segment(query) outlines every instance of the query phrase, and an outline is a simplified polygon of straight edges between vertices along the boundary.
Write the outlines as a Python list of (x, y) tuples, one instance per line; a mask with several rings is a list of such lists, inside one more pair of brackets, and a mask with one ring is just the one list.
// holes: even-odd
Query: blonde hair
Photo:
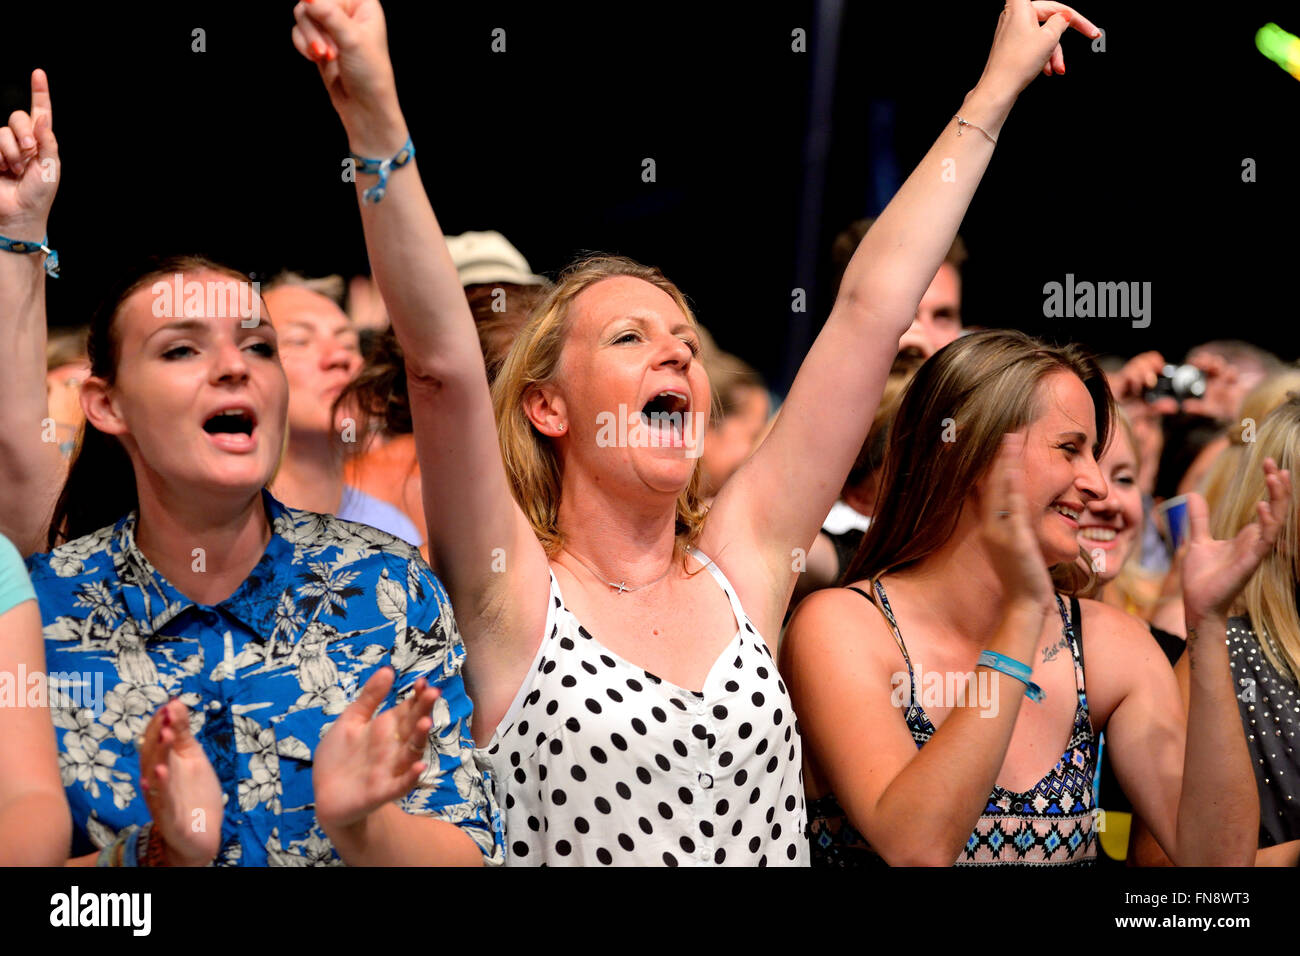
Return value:
[[(1234, 423), (1227, 430), (1228, 445), (1213, 462), (1204, 479), (1204, 495), (1210, 515), (1216, 514), (1221, 507), (1234, 479), (1243, 467), (1248, 446), (1246, 426)], [(1249, 391), (1243, 400), (1241, 408), (1241, 420), (1251, 422), (1251, 441), (1258, 425), (1293, 392), (1300, 393), (1300, 369), (1289, 368), (1269, 376)]]
[[(1300, 673), (1300, 616), (1297, 612), (1296, 591), (1300, 573), (1300, 510), (1293, 495), (1274, 547), (1250, 578), (1234, 606), (1248, 615), (1266, 656), (1279, 671), (1292, 677)], [(1257, 432), (1255, 441), (1245, 450), (1243, 467), (1232, 482), (1219, 510), (1211, 516), (1211, 533), (1220, 539), (1231, 538), (1256, 518), (1256, 504), (1268, 497), (1262, 465), (1266, 457), (1272, 457), (1280, 468), (1296, 473), (1300, 464), (1300, 395), (1293, 394), (1267, 416)]]
[[(693, 328), (700, 328), (683, 293), (658, 270), (621, 256), (595, 255), (574, 262), (561, 273), (555, 285), (537, 305), (509, 351), (491, 388), (501, 453), (513, 495), (549, 556), (554, 556), (564, 544), (558, 524), (561, 484), (559, 462), (552, 441), (535, 429), (524, 408), (524, 398), (535, 387), (555, 381), (568, 331), (573, 302), (586, 289), (605, 279), (622, 276), (640, 279), (669, 294)], [(678, 495), (676, 505), (677, 544), (680, 558), (684, 561), (686, 548), (696, 543), (702, 530), (706, 511), (701, 500), (700, 458), (696, 458), (694, 470), (685, 489)]]
[[(1098, 457), (1106, 445), (1115, 406), (1103, 373), (1092, 358), (1076, 346), (1054, 347), (1014, 330), (988, 330), (969, 334), (942, 348), (921, 366), (906, 387), (890, 430), (875, 509), (882, 518), (872, 522), (843, 580), (876, 579), (884, 574), (916, 564), (940, 548), (955, 533), (962, 508), (972, 488), (993, 464), (1003, 435), (1026, 426), (1041, 413), (1039, 385), (1051, 372), (1066, 371), (1078, 376), (1094, 402)], [(1095, 575), (1072, 561), (1051, 568), (1056, 589), (1073, 595), (1092, 583)], [(942, 440), (951, 427), (956, 441)]]

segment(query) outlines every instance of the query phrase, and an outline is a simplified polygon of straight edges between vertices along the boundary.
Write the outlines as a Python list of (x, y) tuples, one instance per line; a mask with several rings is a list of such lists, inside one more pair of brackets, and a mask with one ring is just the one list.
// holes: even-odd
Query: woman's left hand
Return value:
[(1225, 619), (1234, 601), (1264, 558), (1273, 548), (1282, 523), (1288, 514), (1291, 494), (1290, 472), (1278, 469), (1273, 459), (1267, 458), (1263, 465), (1269, 501), (1257, 503), (1259, 521), (1245, 525), (1232, 540), (1216, 540), (1210, 536), (1208, 511), (1204, 498), (1195, 493), (1188, 495), (1189, 539), (1182, 565), (1182, 583), (1188, 626), (1193, 628), (1205, 617)]
[(1090, 38), (1099, 37), (1101, 32), (1093, 23), (1067, 5), (1051, 0), (1008, 0), (999, 20), (989, 57), (978, 85), (1001, 97), (1015, 98), (1040, 71), (1047, 75), (1065, 73), (1064, 55), (1059, 41), (1066, 29), (1072, 27)]
[(396, 706), (375, 715), (396, 678), (391, 667), (383, 667), (368, 680), (355, 702), (341, 714), (317, 747), (314, 757), (313, 778), (316, 814), (323, 827), (344, 827), (358, 823), (378, 808), (410, 792), (428, 765), (422, 759), (428, 745), (432, 708), (441, 693), (421, 677), (408, 698)]

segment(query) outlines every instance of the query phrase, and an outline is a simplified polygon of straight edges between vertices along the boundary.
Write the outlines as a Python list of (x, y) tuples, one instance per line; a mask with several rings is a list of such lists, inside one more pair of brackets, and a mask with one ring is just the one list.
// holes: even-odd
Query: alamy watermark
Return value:
[(1076, 281), (1073, 273), (1067, 273), (1064, 283), (1053, 281), (1047, 282), (1043, 287), (1044, 300), (1043, 313), (1046, 318), (1118, 318), (1131, 319), (1133, 328), (1146, 329), (1151, 323), (1151, 281), (1109, 282)]
[(155, 298), (151, 309), (156, 317), (180, 318), (215, 318), (240, 317), (242, 328), (256, 328), (260, 321), (261, 281), (224, 280), (200, 282), (196, 280), (185, 281), (183, 274), (175, 273), (170, 280), (159, 280), (152, 285), (151, 292)]
[(20, 663), (16, 671), (0, 670), (0, 707), (49, 707), (52, 701), (51, 688), (59, 694), (59, 705), (79, 709), (89, 709), (97, 719), (105, 709), (104, 672), (50, 672), (36, 671), (28, 672), (24, 664)]
[(596, 443), (598, 447), (622, 447), (644, 448), (649, 447), (684, 448), (686, 458), (698, 458), (702, 454), (704, 433), (707, 423), (708, 413), (696, 411), (653, 412), (645, 413), (620, 403), (617, 412), (607, 411), (598, 413)]
[(891, 706), (899, 708), (918, 706), (929, 708), (980, 707), (981, 717), (996, 717), (999, 707), (999, 684), (991, 671), (945, 672), (925, 671), (918, 666), (910, 676), (908, 671), (895, 672), (891, 677)]

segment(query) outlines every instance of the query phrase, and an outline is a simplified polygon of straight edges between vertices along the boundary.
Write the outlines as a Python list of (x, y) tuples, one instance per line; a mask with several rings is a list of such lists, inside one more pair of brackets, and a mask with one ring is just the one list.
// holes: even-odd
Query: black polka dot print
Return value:
[(804, 833), (806, 816), (802, 785), (800, 740), (789, 697), (765, 644), (748, 619), (721, 570), (698, 554), (728, 598), (738, 623), (735, 637), (719, 656), (701, 692), (679, 688), (613, 654), (575, 620), (552, 574), (549, 618), (531, 675), (485, 751), (505, 819), (509, 865), (658, 866), (808, 866), (807, 841), (790, 836)]

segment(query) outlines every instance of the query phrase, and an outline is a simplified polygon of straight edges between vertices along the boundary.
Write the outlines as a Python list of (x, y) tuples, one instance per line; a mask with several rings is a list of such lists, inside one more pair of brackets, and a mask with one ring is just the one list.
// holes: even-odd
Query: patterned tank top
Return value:
[[(968, 841), (955, 860), (955, 865), (1094, 865), (1097, 853), (1093, 811), (1097, 748), (1086, 699), (1081, 644), (1080, 611), (1077, 599), (1072, 598), (1069, 613), (1058, 594), (1057, 603), (1074, 664), (1077, 702), (1069, 744), (1055, 766), (1027, 792), (1014, 792), (996, 784)], [(833, 793), (808, 802), (811, 861), (814, 867), (855, 867), (885, 864), (850, 822)], [(908, 669), (910, 697), (904, 718), (918, 749), (936, 732), (920, 701), (912, 664), (882, 585), (876, 581), (875, 590)], [(856, 588), (851, 588), (870, 600), (870, 596)]]

